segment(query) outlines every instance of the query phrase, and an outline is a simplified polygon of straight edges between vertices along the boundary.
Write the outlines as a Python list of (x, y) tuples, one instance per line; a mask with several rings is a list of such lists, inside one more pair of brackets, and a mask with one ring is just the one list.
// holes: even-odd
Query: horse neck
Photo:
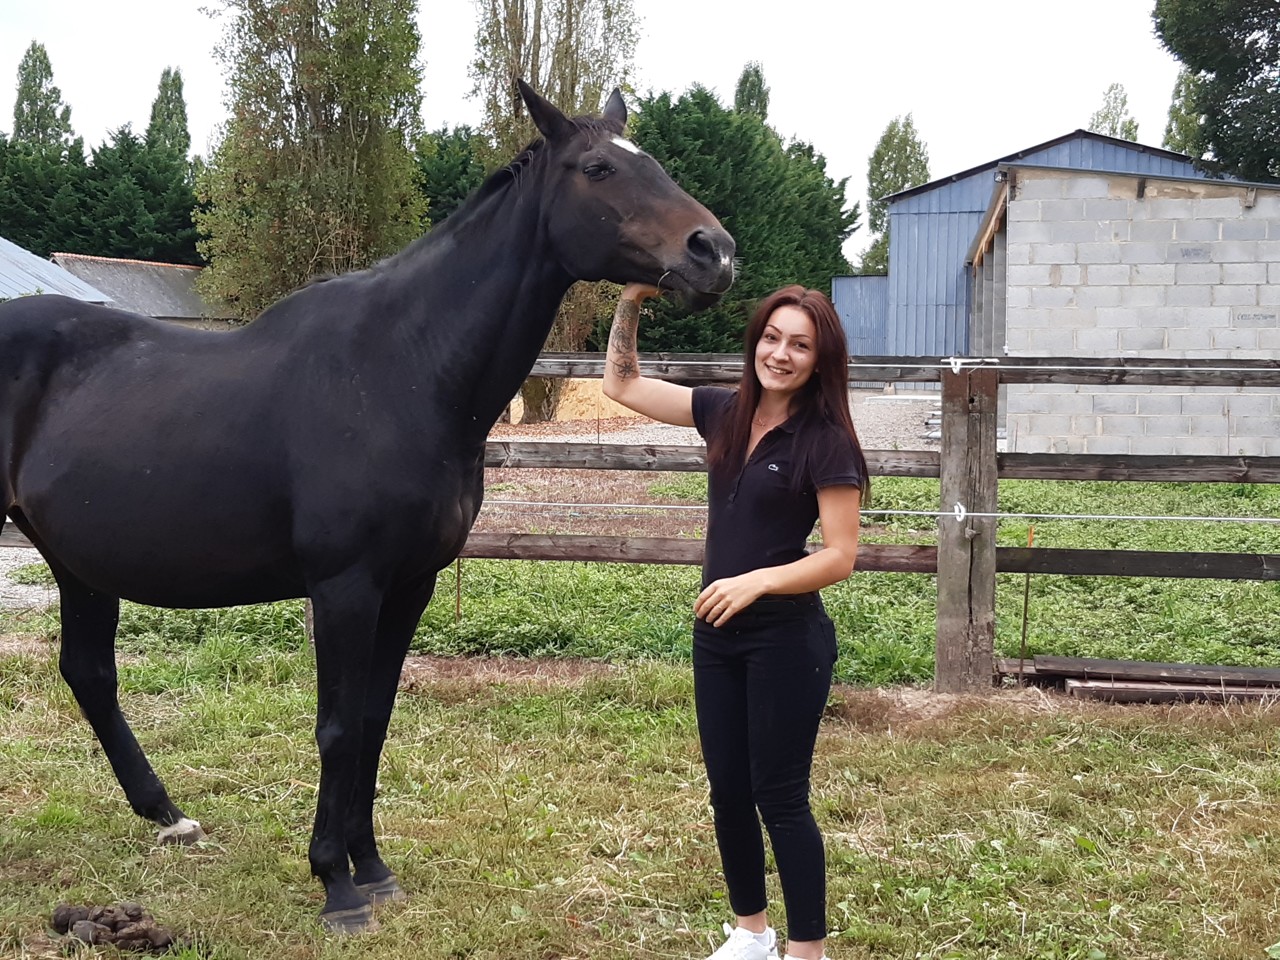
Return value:
[(449, 401), (464, 432), (485, 436), (523, 383), (543, 346), (560, 303), (573, 280), (551, 254), (543, 229), (539, 184), (528, 182), (528, 171), (523, 180), (482, 201), (478, 209), (465, 211), (465, 219), (431, 234), (399, 257), (400, 303), (416, 303), (419, 308), (399, 314), (396, 342), (404, 347)]

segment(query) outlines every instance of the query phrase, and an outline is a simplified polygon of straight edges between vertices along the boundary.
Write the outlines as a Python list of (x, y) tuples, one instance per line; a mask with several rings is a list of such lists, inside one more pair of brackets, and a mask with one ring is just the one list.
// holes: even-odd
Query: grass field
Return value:
[[(322, 890), (308, 875), (306, 850), (315, 800), (314, 673), (297, 603), (179, 614), (126, 605), (121, 630), (121, 702), (176, 802), (206, 825), (210, 840), (190, 850), (155, 846), (152, 828), (133, 816), (54, 665), (56, 617), (38, 613), (6, 614), (0, 632), (34, 638), (0, 661), (0, 957), (62, 957), (62, 946), (42, 931), (56, 902), (140, 901), (165, 924), (196, 938), (183, 959), (423, 957), (538, 960), (704, 957), (727, 915), (693, 722), (687, 624), (698, 575), (689, 568), (472, 561), (463, 565), (462, 618), (454, 622), (454, 571), (447, 571), (415, 644), (419, 652), (588, 658), (594, 666), (551, 681), (466, 673), (409, 686), (394, 714), (377, 809), (384, 850), (413, 899), (382, 910), (378, 935), (326, 941), (314, 926)], [(825, 594), (842, 642), (839, 678), (819, 743), (813, 803), (828, 840), (833, 958), (1239, 959), (1280, 956), (1280, 851), (1272, 829), (1280, 786), (1280, 705), (1124, 707), (1083, 705), (1032, 690), (961, 700), (920, 690), (932, 669), (933, 581), (928, 576), (860, 574)], [(1032, 652), (1280, 665), (1278, 584), (1033, 577), (1027, 635)], [(1271, 487), (1001, 483), (1002, 508), (1029, 512), (1280, 516), (1280, 491)], [(1271, 524), (1134, 524), (1066, 521), (1035, 524), (1041, 545), (1280, 552), (1280, 530)], [(1021, 632), (1023, 577), (1000, 580), (998, 647), (1015, 652)], [(880, 481), (876, 506), (925, 510), (937, 484)], [(930, 523), (906, 519), (868, 532), (884, 542), (929, 542)], [(1002, 524), (1001, 543), (1026, 544), (1026, 522)]]

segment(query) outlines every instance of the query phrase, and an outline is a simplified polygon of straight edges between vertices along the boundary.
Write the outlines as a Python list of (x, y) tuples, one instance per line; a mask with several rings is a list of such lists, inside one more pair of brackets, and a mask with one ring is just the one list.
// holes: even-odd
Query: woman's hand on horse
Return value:
[(638, 283), (630, 283), (625, 286), (620, 295), (620, 299), (633, 301), (638, 304), (649, 298), (657, 298), (661, 296), (661, 289), (651, 285)]
[(739, 576), (717, 580), (708, 585), (699, 595), (694, 606), (695, 616), (717, 627), (722, 626), (768, 591), (760, 571), (753, 571)]

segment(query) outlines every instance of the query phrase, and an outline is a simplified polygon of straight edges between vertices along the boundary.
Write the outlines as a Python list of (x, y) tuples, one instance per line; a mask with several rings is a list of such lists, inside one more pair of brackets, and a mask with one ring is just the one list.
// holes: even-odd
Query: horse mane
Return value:
[[(444, 222), (433, 227), (408, 249), (419, 248), (435, 238), (449, 235), (474, 219), (489, 199), (502, 193), (513, 185), (518, 185), (524, 172), (533, 164), (545, 147), (545, 139), (537, 138), (528, 144), (509, 164), (494, 171), (473, 192)], [(618, 136), (622, 133), (604, 118), (589, 115), (570, 118), (579, 132), (588, 134), (588, 147), (593, 136)]]

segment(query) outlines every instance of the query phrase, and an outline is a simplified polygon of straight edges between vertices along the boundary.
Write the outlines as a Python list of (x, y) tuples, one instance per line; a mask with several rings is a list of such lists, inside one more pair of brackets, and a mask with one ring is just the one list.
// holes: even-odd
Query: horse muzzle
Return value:
[(696, 229), (687, 237), (680, 265), (669, 271), (660, 286), (667, 287), (678, 293), (685, 304), (694, 310), (701, 310), (714, 304), (728, 291), (734, 281), (736, 243), (728, 232), (718, 225)]

